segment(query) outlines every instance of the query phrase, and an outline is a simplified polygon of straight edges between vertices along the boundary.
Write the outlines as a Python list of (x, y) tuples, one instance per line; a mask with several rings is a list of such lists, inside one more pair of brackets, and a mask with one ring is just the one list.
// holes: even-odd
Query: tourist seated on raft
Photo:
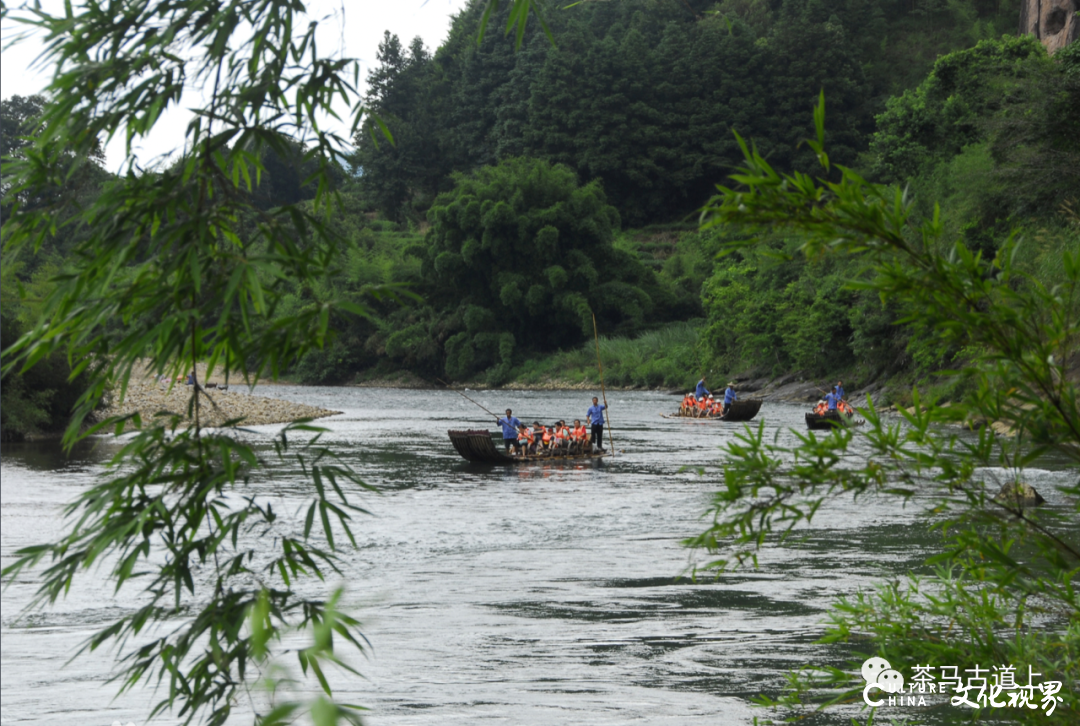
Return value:
[(572, 453), (583, 453), (588, 439), (588, 433), (584, 424), (579, 420), (575, 420), (573, 427), (570, 433), (571, 441), (570, 445)]
[(827, 406), (825, 400), (819, 400), (812, 412), (817, 415), (824, 415), (827, 411)]
[(533, 426), (533, 430), (537, 438), (537, 450), (543, 453), (549, 450), (552, 439), (551, 431), (548, 429), (549, 428), (538, 422), (534, 422)]
[(698, 399), (696, 408), (695, 412), (695, 416), (700, 417), (706, 416), (708, 411), (709, 401), (708, 397), (703, 397)]
[(565, 422), (561, 420), (556, 424), (555, 431), (555, 447), (557, 451), (564, 453), (568, 450), (570, 442), (570, 431)]
[(538, 422), (534, 422), (533, 429), (536, 436), (536, 449), (538, 453), (545, 454), (550, 454), (554, 440), (553, 429)]
[(536, 438), (533, 430), (522, 423), (518, 428), (517, 450), (516, 453), (521, 456), (535, 453), (536, 442)]
[(697, 399), (693, 392), (688, 392), (684, 397), (680, 411), (681, 415), (694, 416), (697, 408)]

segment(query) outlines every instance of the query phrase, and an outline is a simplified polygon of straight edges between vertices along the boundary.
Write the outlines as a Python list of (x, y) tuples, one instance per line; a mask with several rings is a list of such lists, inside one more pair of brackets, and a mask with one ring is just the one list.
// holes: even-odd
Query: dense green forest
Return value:
[[(742, 158), (739, 137), (754, 145), (776, 169), (812, 170), (815, 153), (801, 141), (813, 134), (812, 106), (824, 90), (829, 156), (874, 181), (903, 184), (925, 218), (939, 212), (949, 235), (989, 258), (1010, 235), (1018, 235), (1020, 267), (1048, 284), (1060, 274), (1061, 249), (1080, 245), (1080, 134), (1080, 49), (1074, 44), (1050, 58), (1035, 38), (1015, 36), (1019, 5), (997, 0), (723, 0), (630, 0), (548, 8), (544, 15), (551, 37), (533, 22), (516, 50), (514, 38), (489, 32), (478, 45), (475, 32), (484, 3), (475, 2), (453, 20), (446, 42), (435, 50), (386, 34), (368, 81), (367, 104), (376, 115), (357, 133), (352, 159), (334, 172), (342, 201), (328, 222), (340, 241), (337, 273), (314, 287), (297, 287), (284, 303), (297, 312), (333, 295), (379, 297), (369, 316), (334, 320), (339, 335), (297, 364), (291, 374), (304, 383), (336, 383), (398, 375), (500, 384), (588, 380), (595, 358), (591, 340), (595, 316), (610, 384), (683, 387), (706, 371), (719, 375), (842, 374), (854, 382), (927, 376), (965, 353), (936, 347), (902, 321), (911, 312), (887, 306), (857, 286), (866, 273), (855, 258), (803, 260), (797, 236), (765, 230), (770, 250), (716, 256), (725, 243), (752, 233), (736, 227), (697, 231), (697, 211)], [(34, 257), (4, 265), (4, 346), (34, 322), (42, 292), (81, 232), (61, 221)], [(53, 361), (49, 381), (28, 385), (12, 373), (4, 378), (4, 431), (50, 429), (59, 414), (18, 414), (65, 401), (65, 361)], [(265, 153), (266, 172), (251, 192), (261, 209), (312, 197), (301, 149)], [(44, 98), (3, 101), (4, 161), (20, 158), (20, 138), (40, 133), (33, 120)], [(73, 206), (111, 183), (98, 158), (89, 158), (52, 192)], [(37, 200), (10, 198), (4, 185), (4, 213)]]

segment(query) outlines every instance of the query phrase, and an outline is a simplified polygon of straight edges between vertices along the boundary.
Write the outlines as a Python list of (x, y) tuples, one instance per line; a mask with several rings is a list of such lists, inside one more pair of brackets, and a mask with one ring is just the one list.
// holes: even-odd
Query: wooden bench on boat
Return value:
[(448, 435), (457, 452), (468, 461), (479, 463), (512, 463), (600, 459), (605, 456), (606, 452), (591, 452), (572, 454), (563, 452), (547, 453), (523, 456), (511, 456), (496, 447), (494, 436), (489, 430), (449, 430)]
[(681, 412), (661, 415), (666, 418), (686, 418), (702, 420), (718, 420), (732, 422), (750, 421), (757, 415), (763, 402), (758, 399), (735, 400), (725, 415), (701, 416), (695, 416)]

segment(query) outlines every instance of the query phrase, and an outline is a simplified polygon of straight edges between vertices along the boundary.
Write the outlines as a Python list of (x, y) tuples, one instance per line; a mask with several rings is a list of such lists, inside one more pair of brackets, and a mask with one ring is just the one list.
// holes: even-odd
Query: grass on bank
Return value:
[[(701, 376), (698, 342), (705, 321), (699, 320), (673, 323), (633, 338), (619, 337), (603, 337), (599, 339), (600, 355), (603, 362), (605, 384), (613, 387), (638, 388), (691, 388)], [(600, 384), (595, 341), (589, 341), (576, 348), (528, 360), (511, 370), (510, 380), (520, 385), (539, 385), (554, 383), (569, 385), (584, 384)]]

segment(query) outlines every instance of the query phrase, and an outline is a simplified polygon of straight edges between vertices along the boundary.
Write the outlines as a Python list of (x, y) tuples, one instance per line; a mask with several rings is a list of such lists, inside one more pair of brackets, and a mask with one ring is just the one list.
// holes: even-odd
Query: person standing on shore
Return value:
[(600, 404), (598, 397), (593, 397), (592, 401), (593, 405), (587, 410), (587, 419), (591, 425), (591, 435), (590, 442), (599, 452), (604, 452), (603, 443), (603, 431), (605, 422), (603, 412), (608, 406)]
[(518, 437), (518, 428), (522, 425), (521, 421), (512, 415), (512, 410), (508, 408), (505, 413), (505, 417), (501, 418), (497, 418), (497, 422), (502, 428), (504, 445), (506, 452), (510, 451), (511, 447), (516, 445)]

